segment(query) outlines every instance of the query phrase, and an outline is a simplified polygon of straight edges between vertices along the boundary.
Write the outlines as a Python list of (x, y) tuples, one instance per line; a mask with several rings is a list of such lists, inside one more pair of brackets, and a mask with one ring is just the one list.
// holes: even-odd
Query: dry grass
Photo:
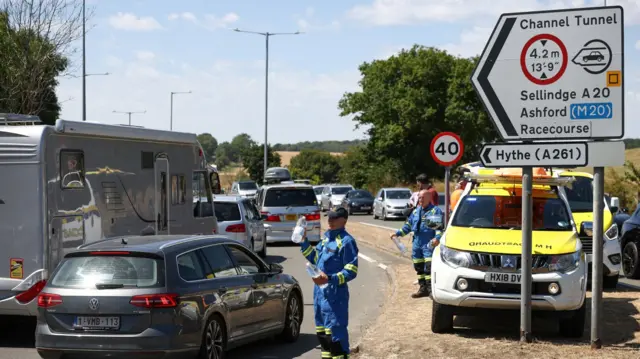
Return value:
[[(277, 151), (275, 152), (279, 154), (281, 158), (281, 165), (284, 167), (288, 167), (290, 163), (292, 158), (299, 154), (299, 151)], [(337, 152), (331, 152), (331, 155), (336, 156), (341, 156), (345, 154), (338, 152)]]
[[(601, 351), (591, 351), (589, 344), (589, 320), (585, 326), (585, 332), (582, 340), (565, 340), (559, 337), (556, 322), (534, 318), (532, 330), (536, 337), (535, 344), (519, 344), (517, 336), (519, 329), (519, 314), (497, 317), (456, 317), (456, 331), (452, 334), (433, 334), (430, 330), (431, 308), (432, 302), (429, 298), (413, 299), (409, 295), (416, 290), (415, 273), (411, 264), (407, 262), (393, 267), (396, 279), (393, 295), (388, 299), (382, 314), (363, 336), (359, 354), (352, 354), (352, 358), (364, 359), (379, 358), (389, 359), (402, 358), (570, 358), (640, 358), (640, 296), (638, 292), (626, 291), (608, 292), (604, 294), (604, 317), (603, 339), (605, 346)], [(395, 247), (388, 238), (388, 231), (353, 222), (347, 228), (357, 240), (393, 251)], [(587, 305), (590, 309), (590, 298)]]
[[(625, 160), (631, 162), (635, 164), (640, 164), (640, 148), (630, 149), (625, 151)], [(615, 166), (613, 167), (609, 167), (606, 169), (612, 169), (618, 173), (618, 174), (623, 175), (625, 171), (624, 166)], [(589, 167), (582, 167), (575, 170), (582, 171), (590, 173), (593, 173), (593, 168)]]

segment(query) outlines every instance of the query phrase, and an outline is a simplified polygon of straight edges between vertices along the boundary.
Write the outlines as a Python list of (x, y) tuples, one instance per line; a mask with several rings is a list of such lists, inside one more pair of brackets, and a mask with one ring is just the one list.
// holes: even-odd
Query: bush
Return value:
[(292, 158), (289, 165), (289, 169), (293, 178), (298, 179), (310, 179), (314, 184), (327, 183), (332, 183), (338, 181), (338, 174), (340, 170), (340, 165), (339, 161), (336, 157), (325, 151), (304, 149), (299, 154)]
[(234, 178), (234, 181), (243, 181), (250, 180), (250, 175), (243, 169), (241, 169), (237, 171)]

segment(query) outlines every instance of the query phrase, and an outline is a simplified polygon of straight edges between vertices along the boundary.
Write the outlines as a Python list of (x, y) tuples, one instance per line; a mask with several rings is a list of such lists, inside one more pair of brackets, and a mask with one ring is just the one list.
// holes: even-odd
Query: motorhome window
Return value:
[(141, 165), (142, 169), (153, 169), (155, 160), (154, 157), (155, 157), (153, 152), (142, 151), (141, 154)]
[(84, 163), (84, 154), (80, 151), (61, 151), (60, 158), (60, 175), (62, 188), (69, 189), (84, 188), (84, 177), (85, 172)]
[(211, 199), (211, 189), (207, 187), (208, 182), (206, 172), (193, 172), (192, 189), (194, 208), (194, 217), (198, 218), (205, 217), (214, 217), (214, 212), (213, 203)]
[(177, 205), (185, 203), (186, 193), (186, 181), (184, 175), (172, 175), (171, 186), (172, 205)]

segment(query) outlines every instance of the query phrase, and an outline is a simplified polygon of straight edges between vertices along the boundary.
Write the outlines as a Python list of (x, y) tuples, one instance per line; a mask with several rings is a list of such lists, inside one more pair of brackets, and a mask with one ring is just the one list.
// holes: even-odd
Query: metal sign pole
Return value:
[(602, 287), (603, 275), (603, 217), (604, 205), (603, 201), (604, 195), (604, 167), (594, 167), (593, 194), (593, 233), (592, 282), (591, 321), (591, 349), (599, 349), (602, 347), (601, 334), (603, 285)]
[(445, 169), (445, 201), (444, 206), (445, 210), (444, 211), (444, 225), (445, 229), (448, 224), (450, 213), (450, 166), (446, 166)]
[(532, 193), (532, 187), (533, 167), (523, 167), (522, 172), (522, 241), (521, 264), (521, 315), (520, 334), (521, 342), (532, 343), (531, 326), (531, 299), (532, 277), (532, 216), (533, 212)]

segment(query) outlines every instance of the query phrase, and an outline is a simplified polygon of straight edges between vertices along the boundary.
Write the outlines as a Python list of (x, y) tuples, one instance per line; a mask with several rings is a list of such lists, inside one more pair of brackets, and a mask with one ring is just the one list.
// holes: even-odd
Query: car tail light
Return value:
[(320, 220), (320, 214), (318, 213), (314, 213), (310, 214), (306, 214), (305, 217), (307, 221), (313, 221)]
[(178, 294), (150, 294), (148, 295), (138, 295), (131, 298), (130, 303), (131, 304), (137, 307), (150, 308), (172, 308), (177, 306)]
[(230, 225), (226, 228), (226, 232), (238, 233), (242, 233), (246, 232), (246, 228), (245, 224), (233, 224), (235, 225)]
[(261, 212), (262, 215), (266, 215), (268, 217), (264, 220), (267, 222), (280, 222), (280, 216), (278, 215), (273, 215), (267, 212)]
[(63, 303), (62, 297), (60, 295), (56, 294), (44, 293), (42, 293), (38, 295), (37, 303), (38, 307), (45, 308), (50, 308), (59, 305)]
[(46, 280), (42, 280), (37, 282), (27, 290), (15, 296), (15, 299), (22, 304), (28, 303), (38, 296), (45, 286), (46, 284)]

